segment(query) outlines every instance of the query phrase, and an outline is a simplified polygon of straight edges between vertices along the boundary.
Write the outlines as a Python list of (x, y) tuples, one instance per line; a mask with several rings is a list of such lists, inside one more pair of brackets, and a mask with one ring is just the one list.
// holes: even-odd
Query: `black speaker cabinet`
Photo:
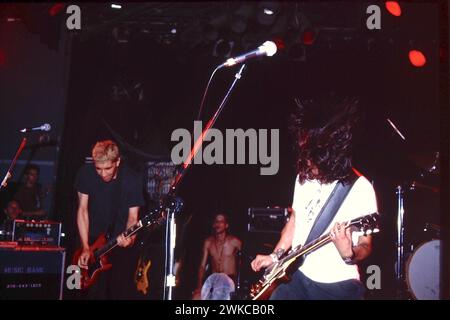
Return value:
[(62, 296), (64, 280), (65, 250), (61, 248), (27, 247), (17, 247), (13, 248), (0, 248), (0, 300), (29, 300), (33, 299), (46, 300), (61, 300)]
[(287, 208), (248, 208), (248, 226), (247, 230), (250, 232), (263, 233), (269, 233), (280, 234), (283, 228), (289, 219), (289, 213)]

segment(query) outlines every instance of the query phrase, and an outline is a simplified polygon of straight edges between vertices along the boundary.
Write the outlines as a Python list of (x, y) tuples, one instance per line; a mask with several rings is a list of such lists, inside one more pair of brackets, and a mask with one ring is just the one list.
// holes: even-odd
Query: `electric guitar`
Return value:
[(151, 260), (145, 257), (146, 256), (141, 256), (138, 262), (138, 266), (136, 270), (134, 279), (136, 286), (137, 291), (143, 292), (141, 293), (145, 295), (147, 294), (149, 285), (148, 280), (148, 271), (151, 265)]
[[(289, 251), (281, 258), (266, 269), (263, 276), (257, 283), (253, 285), (250, 291), (250, 298), (253, 300), (261, 300), (268, 299), (275, 288), (281, 283), (290, 281), (291, 276), (300, 266), (306, 256), (328, 243), (331, 242), (330, 233), (328, 233), (302, 246), (300, 245)], [(379, 213), (372, 213), (372, 214), (351, 220), (348, 224), (347, 228), (353, 226), (364, 232), (365, 235), (377, 232), (379, 231), (378, 227)]]
[[(96, 281), (100, 273), (111, 269), (112, 265), (108, 262), (107, 253), (109, 252), (117, 246), (117, 242), (116, 238), (108, 240), (105, 234), (101, 234), (90, 247), (91, 254), (89, 259), (87, 268), (80, 268), (81, 276), (81, 289), (87, 289)], [(167, 206), (161, 205), (155, 209), (154, 209), (135, 224), (122, 233), (126, 238), (130, 237), (137, 233), (142, 227), (156, 226), (161, 225), (167, 217), (167, 213), (166, 209), (168, 209), (176, 214), (180, 212), (183, 204), (180, 198), (174, 198)], [(75, 252), (72, 260), (72, 264), (77, 265), (82, 252), (82, 247)]]

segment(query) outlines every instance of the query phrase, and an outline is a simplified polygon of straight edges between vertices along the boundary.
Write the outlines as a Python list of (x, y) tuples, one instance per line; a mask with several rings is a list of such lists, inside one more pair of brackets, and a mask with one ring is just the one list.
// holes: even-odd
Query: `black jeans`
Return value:
[(332, 283), (322, 283), (316, 282), (308, 278), (301, 272), (298, 270), (293, 274), (291, 282), (281, 284), (275, 289), (270, 298), (270, 300), (360, 300), (364, 298), (365, 288), (361, 281), (354, 279)]
[(133, 248), (125, 248), (117, 247), (109, 254), (109, 260), (113, 266), (110, 270), (101, 273), (96, 282), (87, 291), (83, 298), (90, 300), (123, 300), (134, 299), (137, 293), (134, 281), (134, 273), (137, 261), (133, 254)]

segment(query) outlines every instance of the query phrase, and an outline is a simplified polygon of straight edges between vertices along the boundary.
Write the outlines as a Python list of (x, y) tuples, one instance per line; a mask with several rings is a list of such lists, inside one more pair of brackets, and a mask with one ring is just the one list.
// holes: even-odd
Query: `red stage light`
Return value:
[(303, 44), (307, 45), (311, 45), (313, 44), (315, 39), (315, 35), (314, 31), (310, 30), (307, 30), (303, 32), (302, 38)]
[(416, 50), (410, 50), (409, 55), (409, 59), (412, 65), (416, 67), (421, 67), (425, 65), (426, 63), (426, 58), (424, 54), (420, 51)]
[(398, 2), (396, 1), (386, 1), (385, 5), (388, 12), (395, 16), (400, 16), (402, 12), (401, 13), (401, 8)]
[(4, 66), (6, 62), (6, 56), (5, 52), (1, 49), (0, 50), (0, 67)]
[(57, 3), (53, 5), (49, 10), (49, 15), (51, 16), (55, 16), (64, 8), (64, 4), (60, 3)]
[(275, 38), (271, 40), (276, 44), (278, 50), (283, 50), (285, 49), (285, 45), (284, 41), (280, 38)]

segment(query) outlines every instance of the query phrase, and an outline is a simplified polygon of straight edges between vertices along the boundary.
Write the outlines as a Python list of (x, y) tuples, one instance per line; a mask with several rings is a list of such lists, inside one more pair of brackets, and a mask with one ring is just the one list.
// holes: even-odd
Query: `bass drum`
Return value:
[(235, 285), (233, 281), (229, 276), (224, 273), (212, 273), (206, 280), (201, 290), (201, 300), (231, 300), (231, 296), (235, 289)]
[(406, 269), (406, 278), (409, 291), (415, 300), (440, 300), (440, 256), (441, 240), (432, 240), (417, 247), (417, 248), (410, 257), (407, 262)]

